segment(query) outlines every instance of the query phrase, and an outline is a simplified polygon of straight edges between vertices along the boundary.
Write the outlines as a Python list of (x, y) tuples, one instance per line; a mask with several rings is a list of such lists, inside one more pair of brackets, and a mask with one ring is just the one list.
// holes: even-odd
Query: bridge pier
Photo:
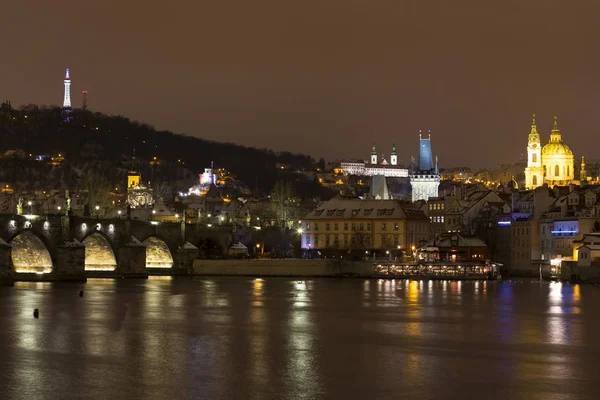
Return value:
[(56, 247), (56, 257), (53, 274), (52, 274), (54, 279), (61, 280), (86, 281), (85, 268), (85, 246), (75, 239), (74, 239)]
[(199, 252), (197, 247), (186, 241), (185, 244), (181, 246), (179, 246), (175, 254), (174, 253), (173, 275), (191, 275), (194, 273), (193, 266), (193, 260), (197, 258)]
[(10, 269), (11, 267), (11, 246), (6, 243), (5, 241), (0, 238), (0, 286), (6, 286), (4, 285), (13, 286), (13, 280)]
[(118, 271), (122, 278), (147, 278), (148, 274), (145, 267), (146, 263), (146, 246), (140, 242), (135, 237), (131, 237), (131, 241), (119, 249), (119, 254), (118, 261), (119, 259)]

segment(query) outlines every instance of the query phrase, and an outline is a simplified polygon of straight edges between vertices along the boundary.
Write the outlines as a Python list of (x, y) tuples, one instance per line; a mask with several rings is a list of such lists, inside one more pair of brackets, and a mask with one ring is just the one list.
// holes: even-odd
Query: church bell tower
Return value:
[(541, 151), (540, 136), (537, 130), (535, 114), (533, 114), (532, 126), (528, 138), (528, 144), (527, 149), (528, 157), (527, 166), (525, 170), (525, 185), (526, 189), (534, 189), (542, 185), (544, 177), (541, 156)]
[(375, 143), (373, 143), (371, 154), (371, 164), (375, 165), (376, 163), (377, 165), (377, 155), (376, 150)]

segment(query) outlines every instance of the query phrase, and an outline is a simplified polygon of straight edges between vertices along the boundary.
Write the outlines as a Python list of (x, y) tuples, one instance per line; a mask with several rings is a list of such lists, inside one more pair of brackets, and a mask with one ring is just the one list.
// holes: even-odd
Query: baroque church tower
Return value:
[(544, 171), (543, 170), (541, 155), (541, 142), (539, 133), (537, 131), (535, 116), (534, 114), (530, 133), (529, 133), (527, 150), (528, 156), (527, 167), (525, 170), (525, 183), (526, 189), (534, 189), (543, 184)]
[(376, 151), (375, 142), (373, 142), (373, 144), (371, 154), (371, 164), (377, 164), (377, 155)]
[(391, 165), (395, 166), (398, 164), (397, 155), (396, 149), (395, 142), (393, 144), (392, 151), (390, 157), (390, 159)]

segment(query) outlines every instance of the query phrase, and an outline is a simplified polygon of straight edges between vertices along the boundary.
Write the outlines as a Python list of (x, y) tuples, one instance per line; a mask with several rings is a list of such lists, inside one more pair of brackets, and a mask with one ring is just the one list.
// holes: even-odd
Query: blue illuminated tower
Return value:
[(434, 166), (431, 145), (431, 134), (427, 138), (423, 138), (420, 132), (419, 137), (419, 154), (418, 169), (415, 171), (413, 163), (410, 177), (410, 181), (412, 189), (412, 201), (423, 200), (427, 200), (431, 197), (437, 197), (440, 180), (437, 157), (435, 161), (435, 168)]
[(424, 171), (429, 171), (433, 169), (433, 163), (431, 145), (431, 136), (425, 138), (424, 139), (420, 133), (419, 163), (419, 170)]

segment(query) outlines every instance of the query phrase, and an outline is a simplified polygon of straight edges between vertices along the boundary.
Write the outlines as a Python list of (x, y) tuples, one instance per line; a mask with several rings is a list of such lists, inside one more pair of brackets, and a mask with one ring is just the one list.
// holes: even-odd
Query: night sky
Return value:
[(320, 0), (102, 1), (3, 1), (0, 14), (0, 33), (4, 41), (0, 65), (0, 99), (10, 99), (15, 107), (28, 103), (61, 105), (64, 69), (71, 68), (74, 107), (81, 107), (81, 89), (87, 89), (90, 110), (118, 114), (165, 129), (195, 136), (253, 146), (301, 152), (328, 159), (368, 157), (372, 141), (388, 154), (395, 139), (401, 162), (408, 164), (411, 155), (417, 155), (419, 129), (432, 131), (432, 145), (442, 167), (467, 165), (474, 168), (518, 161), (525, 151), (532, 113), (536, 112), (543, 143), (548, 141), (553, 115), (558, 115), (563, 137), (578, 157), (600, 158), (593, 151), (600, 142), (600, 2), (596, 0), (564, 1), (551, 0), (487, 1)]

